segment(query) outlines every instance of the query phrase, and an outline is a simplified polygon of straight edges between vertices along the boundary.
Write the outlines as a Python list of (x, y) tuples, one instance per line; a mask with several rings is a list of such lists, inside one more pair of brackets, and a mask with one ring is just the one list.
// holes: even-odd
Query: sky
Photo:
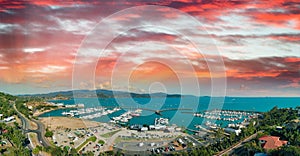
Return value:
[(140, 93), (159, 92), (217, 96), (300, 96), (300, 2), (296, 0), (236, 0), (232, 1), (220, 0), (176, 0), (156, 1), (131, 0), (113, 1), (108, 0), (98, 1), (90, 0), (62, 1), (48, 0), (20, 1), (0, 0), (0, 91), (16, 94), (44, 93), (63, 90), (82, 89), (102, 89), (131, 91)]

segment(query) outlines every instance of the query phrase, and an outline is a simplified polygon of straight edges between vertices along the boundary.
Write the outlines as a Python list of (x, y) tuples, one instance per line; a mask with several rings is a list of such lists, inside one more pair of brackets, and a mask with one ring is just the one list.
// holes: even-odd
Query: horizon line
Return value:
[(247, 96), (239, 95), (227, 95), (223, 96), (219, 95), (220, 96), (202, 95), (195, 95), (189, 94), (175, 93), (157, 92), (150, 93), (142, 92), (138, 92), (118, 90), (100, 89), (76, 89), (72, 90), (61, 90), (53, 91), (38, 93), (29, 93), (19, 94), (9, 93), (4, 91), (0, 91), (1, 92), (6, 94), (10, 94), (14, 96), (36, 96), (40, 94), (48, 94), (62, 92), (66, 92), (83, 91), (90, 91), (103, 90), (115, 92), (124, 92), (138, 94), (157, 94), (157, 93), (169, 95), (176, 95), (187, 96), (204, 97), (225, 97), (223, 98), (230, 97), (265, 97), (280, 97), (285, 98), (283, 97), (290, 98), (300, 98), (300, 97), (296, 96), (279, 96), (281, 95), (276, 96), (272, 95), (262, 96), (257, 96), (251, 95)]

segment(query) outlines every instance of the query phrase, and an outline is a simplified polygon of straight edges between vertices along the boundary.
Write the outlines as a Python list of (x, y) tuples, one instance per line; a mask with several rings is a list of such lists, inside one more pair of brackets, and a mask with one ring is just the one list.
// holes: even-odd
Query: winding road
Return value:
[(45, 131), (46, 131), (44, 126), (40, 121), (36, 120), (31, 120), (36, 123), (38, 127), (36, 130), (30, 130), (30, 132), (33, 132), (37, 134), (38, 139), (41, 144), (45, 147), (51, 146), (51, 142), (50, 144), (49, 142), (45, 137)]
[(21, 119), (22, 125), (22, 129), (25, 134), (31, 132), (36, 133), (38, 138), (38, 140), (41, 144), (41, 145), (45, 147), (52, 146), (49, 142), (45, 137), (44, 135), (45, 133), (45, 128), (44, 126), (40, 121), (36, 120), (33, 119), (32, 122), (35, 122), (38, 127), (36, 130), (34, 130), (30, 129), (30, 120), (24, 116), (21, 112), (18, 111), (15, 105), (15, 102), (12, 103), (12, 104), (20, 119)]
[(246, 138), (242, 140), (238, 143), (236, 145), (232, 146), (229, 148), (224, 150), (217, 154), (217, 156), (227, 155), (229, 154), (234, 150), (244, 145), (242, 144), (246, 142), (247, 142), (253, 139), (257, 136), (258, 132), (259, 133), (263, 131), (259, 131)]

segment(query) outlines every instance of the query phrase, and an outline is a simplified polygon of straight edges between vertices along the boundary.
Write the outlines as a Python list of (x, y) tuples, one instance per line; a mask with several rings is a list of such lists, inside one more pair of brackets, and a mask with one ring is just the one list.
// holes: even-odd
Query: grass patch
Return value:
[(29, 132), (31, 133), (28, 133), (31, 141), (34, 147), (37, 147), (35, 146), (39, 145), (39, 143), (37, 139), (37, 134), (35, 133)]
[(105, 145), (105, 141), (101, 140), (99, 140), (98, 143), (103, 145), (104, 143)]
[(89, 138), (89, 141), (95, 142), (97, 139), (95, 136), (93, 136)]
[(84, 147), (87, 143), (91, 141), (94, 142), (98, 139), (94, 136), (91, 137), (86, 140), (76, 148), (76, 151), (80, 151), (79, 150), (83, 148), (81, 147)]
[(118, 132), (121, 131), (120, 129), (115, 131), (110, 132), (100, 135), (101, 137), (108, 138), (112, 136)]

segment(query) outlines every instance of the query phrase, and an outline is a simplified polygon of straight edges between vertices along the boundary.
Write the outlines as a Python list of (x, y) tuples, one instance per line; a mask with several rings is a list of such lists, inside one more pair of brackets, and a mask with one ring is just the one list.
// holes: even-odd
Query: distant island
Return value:
[(153, 97), (151, 98), (166, 97), (176, 97), (176, 98), (185, 96), (186, 95), (161, 93), (162, 92), (148, 94), (146, 93), (137, 93), (121, 91), (116, 91), (99, 89), (97, 90), (78, 90), (64, 91), (60, 91), (48, 93), (40, 94), (32, 94), (18, 95), (21, 97), (37, 97), (49, 100), (65, 100), (75, 98), (131, 98), (129, 97), (136, 98), (148, 98)]

